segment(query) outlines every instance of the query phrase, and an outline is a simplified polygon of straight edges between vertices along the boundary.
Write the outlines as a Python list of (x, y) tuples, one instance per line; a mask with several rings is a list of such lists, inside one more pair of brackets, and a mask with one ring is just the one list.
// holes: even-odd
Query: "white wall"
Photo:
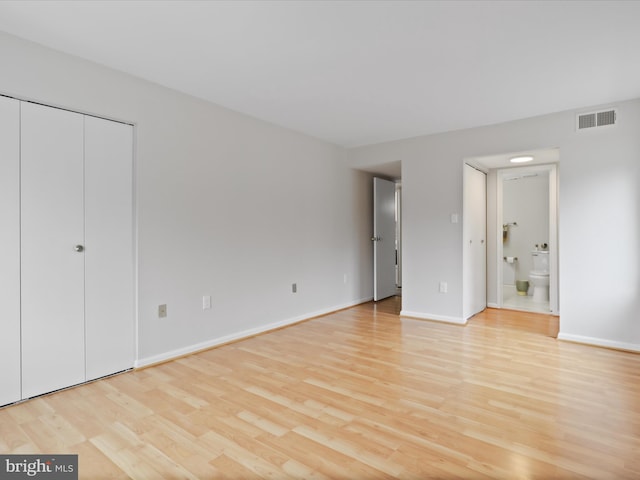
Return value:
[[(462, 319), (462, 223), (450, 224), (450, 213), (462, 213), (462, 167), (464, 158), (502, 153), (559, 147), (561, 156), (559, 213), (560, 235), (560, 297), (562, 301), (561, 338), (640, 350), (640, 324), (637, 313), (640, 307), (640, 276), (638, 247), (640, 243), (640, 134), (640, 100), (617, 102), (619, 124), (615, 127), (577, 133), (575, 129), (575, 111), (564, 112), (491, 126), (427, 136), (351, 149), (348, 162), (354, 166), (374, 165), (401, 159), (403, 180), (403, 310), (426, 316)], [(439, 280), (449, 281), (449, 294), (438, 294)], [(489, 245), (497, 239), (488, 238)]]
[(517, 178), (503, 181), (503, 223), (510, 223), (517, 222), (517, 226), (510, 226), (507, 238), (503, 243), (503, 256), (519, 257), (516, 265), (516, 280), (529, 280), (530, 271), (533, 270), (532, 252), (537, 244), (550, 243), (549, 238), (549, 177), (547, 172), (539, 172), (538, 176)]
[[(138, 251), (138, 356), (140, 365), (227, 339), (362, 301), (372, 297), (371, 204), (371, 175), (352, 170), (346, 165), (344, 149), (228, 110), (139, 79), (0, 33), (0, 56), (3, 60), (0, 93), (136, 124), (136, 175)], [(213, 309), (202, 310), (202, 295), (212, 294)], [(157, 305), (168, 304), (168, 318), (157, 319)], [(291, 293), (291, 283), (298, 283), (298, 294)]]
[(20, 179), (19, 175), (20, 169), (20, 124), (19, 120), (20, 108), (19, 101), (0, 97), (0, 406), (19, 400), (21, 395), (20, 359), (21, 355), (20, 292)]
[(497, 169), (491, 169), (487, 174), (487, 305), (494, 307), (498, 305), (498, 292), (497, 288), (498, 282), (498, 273), (496, 269), (497, 262), (498, 242), (502, 243), (502, 236), (496, 236), (497, 226)]
[(619, 104), (618, 117), (620, 122), (617, 128), (596, 131), (574, 136), (561, 148), (560, 181), (560, 263), (561, 337), (640, 350), (640, 134), (640, 101)]

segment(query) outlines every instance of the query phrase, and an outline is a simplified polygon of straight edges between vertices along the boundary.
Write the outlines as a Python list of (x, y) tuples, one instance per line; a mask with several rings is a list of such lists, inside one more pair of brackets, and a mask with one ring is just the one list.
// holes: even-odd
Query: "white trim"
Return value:
[(562, 332), (558, 334), (557, 339), (559, 340), (595, 346), (603, 347), (640, 353), (640, 345), (603, 339), (594, 337), (590, 337), (563, 333)]
[(497, 302), (497, 308), (503, 308), (503, 299), (504, 295), (503, 288), (503, 284), (504, 280), (503, 275), (504, 250), (503, 227), (504, 223), (503, 214), (503, 179), (499, 169), (496, 172), (496, 242), (495, 246), (496, 250), (496, 260), (497, 264), (496, 269), (496, 278), (497, 284), (496, 288)]
[(467, 322), (467, 320), (460, 317), (455, 317), (439, 315), (426, 313), (406, 311), (407, 310), (401, 310), (400, 315), (402, 317), (409, 317), (421, 319), (430, 320), (441, 322), (461, 325), (465, 325)]
[(48, 107), (88, 116), (96, 117), (102, 119), (134, 126), (138, 124), (131, 121), (113, 117), (108, 117), (100, 113), (92, 113), (88, 111), (82, 111), (77, 109), (64, 106), (59, 104), (55, 104), (47, 100), (42, 100), (24, 96), (22, 95), (15, 95), (10, 93), (4, 92), (0, 92), (0, 96), (14, 99), (19, 101), (36, 104)]
[(558, 169), (557, 164), (553, 164), (549, 173), (549, 246), (550, 286), (549, 299), (550, 297), (550, 309), (552, 314), (559, 316), (559, 237), (558, 233), (559, 213), (559, 186)]
[(132, 267), (133, 283), (133, 298), (134, 310), (133, 314), (134, 330), (134, 338), (133, 363), (135, 366), (135, 359), (139, 358), (140, 340), (140, 325), (141, 323), (139, 314), (140, 310), (140, 293), (139, 280), (140, 276), (139, 259), (139, 222), (140, 214), (139, 209), (140, 203), (138, 185), (139, 173), (138, 148), (138, 128), (137, 124), (132, 124), (132, 163), (131, 167), (132, 208), (132, 257), (133, 263)]
[(487, 303), (487, 307), (490, 308), (502, 308), (496, 303)]
[(139, 368), (163, 362), (230, 342), (240, 340), (287, 326), (288, 326), (337, 311), (371, 301), (372, 297), (359, 299), (354, 301), (283, 320), (216, 338), (159, 354), (136, 360), (134, 364), (134, 368)]

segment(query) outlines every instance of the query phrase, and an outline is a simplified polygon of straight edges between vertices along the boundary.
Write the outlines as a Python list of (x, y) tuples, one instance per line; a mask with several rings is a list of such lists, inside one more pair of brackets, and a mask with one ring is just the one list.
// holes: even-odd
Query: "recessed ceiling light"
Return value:
[(534, 160), (534, 157), (532, 156), (521, 156), (517, 157), (514, 157), (510, 159), (510, 162), (513, 163), (524, 163), (529, 162)]

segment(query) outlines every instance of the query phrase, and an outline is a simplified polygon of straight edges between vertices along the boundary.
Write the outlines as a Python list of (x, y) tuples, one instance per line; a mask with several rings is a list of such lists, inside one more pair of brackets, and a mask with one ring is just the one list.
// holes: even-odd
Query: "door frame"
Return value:
[(558, 236), (558, 200), (559, 188), (557, 164), (534, 165), (522, 167), (498, 169), (496, 173), (496, 240), (496, 275), (497, 285), (496, 292), (497, 308), (503, 308), (503, 246), (502, 241), (503, 209), (503, 183), (505, 175), (527, 171), (548, 172), (549, 180), (549, 249), (550, 283), (549, 288), (550, 314), (559, 315), (559, 262), (558, 257), (559, 253)]
[[(373, 298), (375, 302), (395, 295), (397, 291), (397, 194), (395, 182), (378, 176), (373, 176), (373, 234), (371, 239), (373, 243)], [(378, 249), (382, 242), (388, 242), (384, 244), (388, 249), (389, 241), (381, 230), (381, 225), (378, 225), (378, 218), (388, 219), (389, 211), (384, 208), (386, 204), (384, 199), (378, 199), (378, 192), (388, 188), (387, 182), (393, 189), (393, 235), (393, 250), (394, 254), (392, 271), (388, 271), (384, 266), (379, 265), (379, 261)], [(386, 279), (393, 277), (393, 291), (387, 290), (388, 282), (379, 282), (380, 272), (383, 272)], [(385, 199), (391, 198), (386, 194), (389, 192), (385, 192)], [(384, 256), (385, 262), (388, 261), (388, 257)]]
[(401, 181), (395, 181), (396, 193), (396, 250), (397, 254), (396, 261), (396, 285), (400, 290), (402, 287), (402, 186)]

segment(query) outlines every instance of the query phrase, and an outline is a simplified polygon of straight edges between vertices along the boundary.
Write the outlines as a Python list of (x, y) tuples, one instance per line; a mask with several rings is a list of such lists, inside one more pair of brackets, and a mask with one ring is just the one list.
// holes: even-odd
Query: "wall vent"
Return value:
[(588, 129), (606, 126), (612, 126), (616, 124), (617, 118), (617, 113), (615, 109), (601, 111), (577, 114), (576, 119), (576, 126), (578, 131), (582, 131)]
[(597, 126), (611, 125), (615, 124), (616, 120), (616, 114), (615, 110), (608, 110), (610, 111), (597, 112)]

